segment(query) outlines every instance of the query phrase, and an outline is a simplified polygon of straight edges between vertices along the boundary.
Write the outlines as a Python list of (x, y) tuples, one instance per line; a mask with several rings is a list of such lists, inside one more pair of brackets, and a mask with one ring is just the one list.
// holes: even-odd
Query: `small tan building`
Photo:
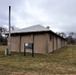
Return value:
[[(67, 43), (66, 44), (66, 39), (65, 39), (62, 37), (51, 31), (51, 30), (40, 25), (34, 25), (36, 26), (32, 26), (27, 28), (16, 30), (11, 32), (11, 51), (22, 52), (24, 52), (24, 44), (27, 43), (33, 43), (34, 45), (34, 53), (39, 53), (44, 54), (52, 52), (60, 48), (65, 46)], [(25, 50), (28, 52), (32, 52), (32, 50), (30, 49)]]

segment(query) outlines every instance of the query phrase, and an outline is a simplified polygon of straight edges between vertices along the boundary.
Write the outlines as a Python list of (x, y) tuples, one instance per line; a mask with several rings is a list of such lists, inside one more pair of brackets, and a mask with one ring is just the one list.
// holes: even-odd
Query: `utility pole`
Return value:
[(11, 26), (11, 6), (9, 6), (9, 35), (8, 42), (8, 46), (9, 56), (11, 53), (11, 28), (10, 30)]

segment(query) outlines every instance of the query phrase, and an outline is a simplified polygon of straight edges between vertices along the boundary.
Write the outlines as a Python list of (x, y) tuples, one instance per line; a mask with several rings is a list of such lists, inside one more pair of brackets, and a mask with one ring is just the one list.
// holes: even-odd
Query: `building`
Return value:
[[(29, 27), (23, 29), (15, 30), (11, 32), (11, 51), (22, 52), (24, 52), (24, 44), (27, 43), (33, 43), (34, 45), (34, 53), (39, 53), (44, 54), (52, 52), (60, 48), (65, 46), (66, 44), (66, 39), (65, 39), (62, 37), (58, 35), (49, 29), (44, 27), (40, 25), (37, 25)], [(32, 50), (30, 49), (25, 50), (28, 52), (32, 52)], [(8, 34), (7, 32), (6, 34)]]

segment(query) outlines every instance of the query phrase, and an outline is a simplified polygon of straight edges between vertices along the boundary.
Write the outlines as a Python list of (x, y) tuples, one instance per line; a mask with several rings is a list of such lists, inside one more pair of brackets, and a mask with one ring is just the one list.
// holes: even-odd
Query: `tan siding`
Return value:
[[(24, 52), (24, 43), (33, 43), (33, 35), (24, 35), (26, 36), (21, 36), (21, 52)], [(32, 52), (32, 50), (31, 49), (27, 49), (26, 52)]]
[(60, 38), (60, 49), (62, 47), (61, 44), (61, 39), (63, 38)]
[(46, 47), (46, 53), (48, 53), (48, 47), (49, 43), (48, 45), (49, 41), (49, 36), (46, 32), (45, 36), (46, 40), (45, 39)]
[(61, 38), (59, 38), (60, 40), (60, 49), (61, 47)]
[(64, 45), (64, 40), (62, 38), (62, 48)]
[(65, 42), (62, 38), (61, 46), (62, 45), (63, 48), (65, 44)]
[(53, 50), (53, 37), (51, 33), (51, 38), (50, 40), (50, 35), (48, 35), (49, 37), (48, 48), (48, 53), (52, 52)]
[[(33, 40), (34, 42), (34, 53), (40, 53), (44, 54), (45, 53), (49, 53), (53, 51), (53, 46), (55, 51), (57, 48), (58, 50), (58, 43), (57, 43), (59, 38), (60, 42), (59, 45), (60, 47), (59, 48), (64, 46), (65, 43), (64, 40), (59, 37), (52, 34), (51, 35), (51, 40), (50, 38), (50, 34), (46, 33), (37, 33), (36, 35), (35, 33), (33, 37), (33, 34), (29, 34), (21, 36), (12, 36), (11, 39), (11, 50), (14, 51), (19, 52), (21, 50), (21, 52), (24, 52), (24, 43), (33, 43)], [(27, 49), (26, 52), (32, 52), (32, 49)], [(34, 36), (34, 40), (33, 39)], [(21, 38), (21, 42), (20, 40)], [(54, 40), (55, 41), (53, 41), (53, 40)], [(53, 43), (54, 42), (54, 45)], [(20, 49), (20, 48), (21, 48), (22, 49)]]
[[(34, 37), (34, 53), (46, 53), (46, 38), (45, 34), (35, 34)], [(25, 35), (27, 36), (22, 36), (21, 39), (21, 50), (23, 53), (24, 49), (24, 43), (33, 43), (33, 35)], [(32, 52), (32, 49), (27, 49), (26, 52)]]
[(14, 51), (19, 52), (19, 48), (20, 36), (12, 36), (11, 39), (11, 51)]
[(61, 48), (63, 46), (62, 42), (62, 38), (61, 41)]
[(65, 41), (63, 39), (63, 46), (65, 46)]
[(67, 45), (67, 41), (65, 39), (65, 47)]
[(56, 51), (57, 49), (57, 35), (56, 37)]
[(56, 36), (54, 36), (54, 50), (56, 50)]
[(38, 34), (36, 35), (35, 33), (34, 38), (34, 49), (35, 53), (46, 53), (46, 35), (44, 34)]
[(62, 38), (61, 40), (61, 48), (62, 46)]

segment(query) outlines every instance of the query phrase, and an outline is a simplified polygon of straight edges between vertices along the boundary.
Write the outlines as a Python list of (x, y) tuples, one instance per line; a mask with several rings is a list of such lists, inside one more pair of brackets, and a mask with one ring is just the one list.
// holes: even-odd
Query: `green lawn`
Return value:
[(2, 46), (0, 46), (0, 75), (57, 75), (55, 74), (62, 75), (60, 74), (65, 75), (63, 74), (70, 75), (68, 74), (74, 75), (72, 74), (76, 75), (76, 46), (68, 46), (58, 50), (48, 55), (35, 54), (35, 55), (34, 59), (32, 56), (31, 58), (31, 54), (27, 54), (27, 56), (23, 56), (23, 53), (13, 53), (9, 56), (5, 56), (4, 53), (4, 51), (6, 47)]

